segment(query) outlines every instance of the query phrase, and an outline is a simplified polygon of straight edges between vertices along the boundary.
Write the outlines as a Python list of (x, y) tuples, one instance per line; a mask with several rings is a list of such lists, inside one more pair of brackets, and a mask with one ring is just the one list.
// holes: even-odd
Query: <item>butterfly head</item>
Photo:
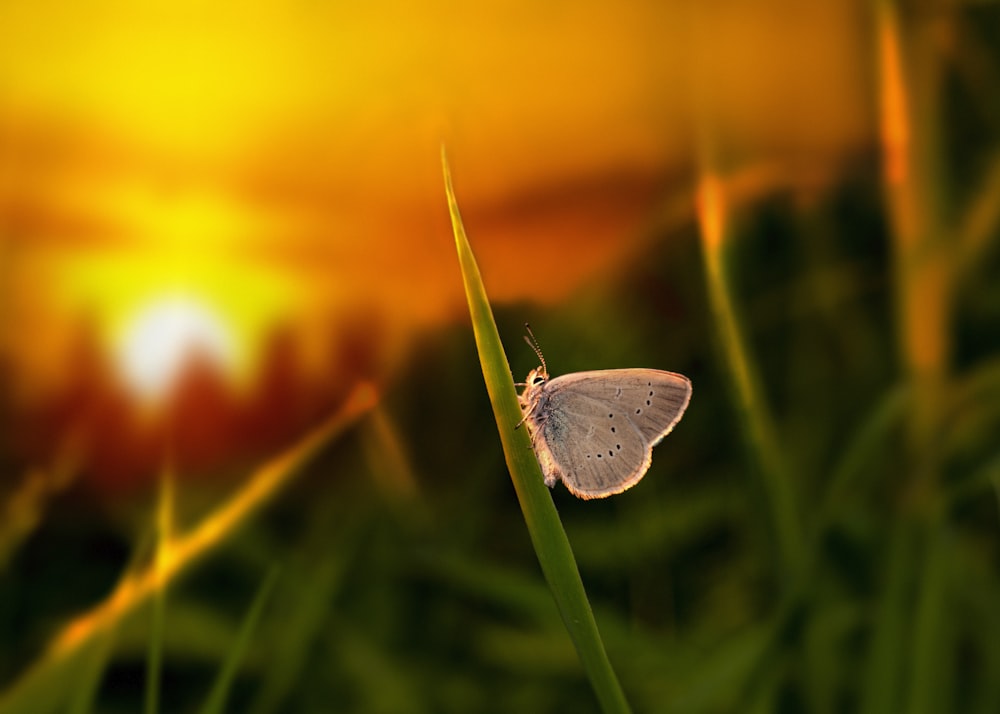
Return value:
[(526, 379), (526, 385), (529, 389), (539, 387), (547, 381), (549, 377), (546, 369), (543, 365), (530, 371)]
[(526, 409), (533, 407), (538, 397), (538, 392), (548, 380), (548, 375), (544, 366), (540, 366), (530, 371), (526, 378), (523, 391), (519, 396), (519, 401), (522, 407)]

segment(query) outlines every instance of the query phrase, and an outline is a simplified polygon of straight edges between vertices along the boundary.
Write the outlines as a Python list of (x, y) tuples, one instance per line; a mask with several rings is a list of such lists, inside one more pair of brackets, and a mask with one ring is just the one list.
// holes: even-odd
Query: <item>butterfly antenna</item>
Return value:
[(525, 336), (525, 340), (530, 347), (531, 347), (538, 357), (547, 375), (547, 366), (545, 362), (544, 357), (536, 339), (530, 327), (530, 324), (526, 322), (525, 325), (528, 335)]

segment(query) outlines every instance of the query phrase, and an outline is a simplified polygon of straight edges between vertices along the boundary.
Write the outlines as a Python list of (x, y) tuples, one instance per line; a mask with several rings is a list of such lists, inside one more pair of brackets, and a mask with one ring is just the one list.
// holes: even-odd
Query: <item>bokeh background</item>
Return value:
[(0, 4), (0, 712), (589, 712), (599, 708), (539, 570), (506, 469), (473, 342), (443, 192), (439, 150), (446, 145), (465, 222), (517, 379), (537, 364), (521, 335), (530, 320), (553, 373), (642, 365), (686, 373), (695, 385), (690, 409), (635, 489), (605, 501), (578, 502), (559, 486), (553, 492), (613, 663), (635, 712), (1000, 712), (1000, 349), (1000, 91), (1000, 11), (995, 2), (735, 2), (345, 3), (51, 2)]

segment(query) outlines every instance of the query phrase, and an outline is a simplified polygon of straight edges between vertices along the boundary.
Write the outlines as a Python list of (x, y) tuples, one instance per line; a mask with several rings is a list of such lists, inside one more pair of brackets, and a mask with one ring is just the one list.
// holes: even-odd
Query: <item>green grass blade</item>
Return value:
[(160, 674), (162, 666), (162, 648), (166, 603), (166, 586), (164, 585), (153, 593), (151, 604), (151, 618), (150, 635), (147, 665), (147, 675), (145, 693), (145, 714), (157, 714), (160, 694)]
[(231, 649), (201, 712), (205, 714), (221, 714), (224, 710), (225, 703), (243, 657), (249, 645), (266, 603), (277, 579), (278, 568), (273, 566), (262, 583), (244, 620), (236, 641)]
[(72, 697), (67, 709), (69, 714), (88, 714), (94, 710), (96, 700), (102, 677), (106, 669), (116, 638), (117, 628), (110, 628), (95, 639), (89, 655), (81, 664), (80, 682), (73, 688)]
[[(295, 547), (293, 556), (283, 564), (283, 586), (274, 593), (276, 617), (273, 625), (282, 635), (269, 644), (270, 661), (262, 673), (254, 701), (248, 708), (247, 714), (269, 714), (287, 710), (289, 697), (293, 695), (317, 643), (326, 631), (323, 624), (329, 615), (330, 605), (345, 582), (345, 577), (359, 552), (350, 545), (363, 541), (363, 509), (344, 511), (336, 499), (325, 499), (309, 516), (308, 533)], [(300, 587), (307, 579), (309, 588)]]
[[(163, 637), (168, 583), (166, 578), (161, 578), (159, 586), (152, 595), (152, 614), (147, 665), (147, 675), (145, 695), (145, 714), (157, 714), (159, 706), (160, 692), (160, 677), (162, 665)], [(157, 542), (154, 568), (161, 576), (169, 559), (173, 526), (173, 478), (169, 466), (165, 466), (160, 476), (160, 490), (157, 511)]]
[(573, 641), (585, 671), (605, 712), (628, 712), (629, 708), (623, 692), (605, 651), (570, 545), (542, 476), (526, 430), (515, 428), (522, 416), (511, 374), (477, 264), (466, 236), (453, 189), (447, 160), (442, 147), (442, 160), (446, 191), (459, 260), (483, 373), (497, 423), (508, 467), (534, 548), (544, 575), (550, 587), (565, 625)]
[(909, 698), (907, 711), (913, 714), (927, 714), (947, 710), (949, 702), (954, 700), (949, 689), (949, 663), (958, 659), (950, 649), (945, 616), (949, 603), (948, 585), (954, 581), (955, 573), (951, 567), (953, 557), (947, 532), (943, 528), (930, 531), (931, 542), (926, 548), (919, 581), (920, 592), (913, 619), (913, 648), (912, 671), (909, 680)]
[(915, 527), (904, 518), (897, 516), (883, 561), (887, 563), (880, 604), (876, 613), (874, 634), (869, 649), (866, 677), (859, 711), (863, 714), (879, 714), (901, 710), (905, 662), (911, 644), (909, 638), (912, 613), (911, 600), (917, 556), (915, 538)]
[(703, 262), (710, 306), (717, 331), (720, 349), (730, 376), (748, 449), (755, 460), (768, 502), (781, 573), (786, 583), (793, 583), (801, 573), (805, 557), (798, 500), (794, 490), (791, 470), (781, 447), (771, 409), (765, 400), (757, 367), (748, 348), (733, 296), (726, 264), (728, 241), (724, 188), (711, 160), (706, 159), (706, 169), (699, 181), (698, 196)]
[(910, 391), (906, 385), (896, 385), (881, 397), (848, 441), (847, 446), (832, 472), (830, 483), (813, 526), (813, 536), (817, 537), (836, 520), (838, 512), (851, 496), (857, 493), (859, 480), (864, 476), (864, 468), (870, 464), (879, 450), (890, 444), (892, 431), (900, 426), (904, 419), (910, 402)]
[[(88, 714), (95, 710), (95, 704), (103, 675), (106, 669), (118, 636), (118, 627), (112, 626), (96, 637), (87, 657), (81, 659), (79, 682), (72, 688), (72, 697), (67, 708), (68, 714)], [(122, 576), (122, 581), (135, 576), (143, 559), (148, 557), (148, 552), (152, 547), (153, 535), (152, 531), (140, 539)]]
[(46, 714), (66, 705), (69, 685), (92, 655), (94, 643), (107, 629), (122, 626), (148, 604), (160, 587), (186, 571), (227, 538), (265, 504), (289, 481), (316, 452), (373, 407), (378, 395), (369, 385), (360, 385), (349, 395), (342, 408), (291, 447), (257, 469), (243, 487), (191, 529), (173, 538), (170, 558), (164, 568), (148, 567), (126, 579), (98, 605), (70, 621), (52, 640), (43, 654), (9, 687), (0, 693), (0, 714)]

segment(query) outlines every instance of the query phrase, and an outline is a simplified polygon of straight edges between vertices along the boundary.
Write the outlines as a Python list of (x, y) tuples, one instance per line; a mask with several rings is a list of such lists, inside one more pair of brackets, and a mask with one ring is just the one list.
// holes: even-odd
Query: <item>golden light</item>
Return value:
[[(271, 331), (301, 302), (301, 294), (288, 274), (257, 255), (258, 246), (266, 242), (265, 236), (277, 229), (271, 217), (221, 191), (204, 188), (165, 192), (138, 182), (121, 182), (86, 193), (92, 214), (104, 217), (109, 244), (98, 249), (68, 247), (48, 254), (49, 277), (56, 313), (68, 322), (83, 314), (91, 321), (98, 342), (111, 358), (115, 371), (139, 398), (160, 399), (188, 360), (195, 355), (209, 361), (230, 385), (245, 389), (259, 365), (261, 348)], [(36, 363), (38, 354), (29, 354), (24, 362)], [(25, 351), (38, 353), (25, 344)]]
[(131, 321), (118, 348), (118, 365), (127, 384), (143, 399), (154, 400), (161, 399), (174, 384), (187, 364), (193, 359), (207, 360), (223, 375), (231, 375), (236, 367), (238, 351), (231, 333), (212, 309), (206, 304), (188, 296), (168, 296), (142, 307)]
[[(236, 445), (242, 433), (221, 418), (300, 390), (303, 415), (318, 408), (318, 389), (341, 390), (367, 360), (385, 374), (408, 359), (408, 345), (429, 325), (450, 324), (461, 304), (437, 158), (442, 141), (450, 151), (482, 265), (489, 265), (494, 301), (566, 299), (591, 277), (628, 264), (655, 234), (665, 189), (690, 166), (693, 87), (710, 88), (711, 107), (736, 155), (754, 156), (760, 147), (813, 166), (869, 135), (864, 83), (856, 80), (866, 61), (848, 4), (817, 4), (789, 13), (790, 0), (768, 0), (751, 11), (734, 7), (704, 12), (703, 30), (693, 34), (690, 9), (675, 3), (584, 3), (584, 12), (538, 14), (535, 4), (517, 0), (486, 10), (445, 3), (362, 8), (347, 4), (262, 4), (238, 9), (175, 1), (138, 4), (0, 3), (0, 357), (23, 413), (58, 413), (45, 428), (103, 417), (94, 430), (128, 422), (133, 403), (117, 389), (123, 381), (143, 400), (162, 398), (194, 353), (224, 380), (212, 415), (191, 387), (191, 408), (220, 429), (203, 440)], [(541, 248), (561, 261), (543, 280), (523, 267), (522, 254)], [(798, 176), (780, 160), (774, 173), (782, 183)], [(267, 430), (243, 413), (238, 428)], [(725, 215), (712, 208), (709, 191), (703, 219)], [(740, 193), (727, 187), (725, 199), (736, 204)]]

